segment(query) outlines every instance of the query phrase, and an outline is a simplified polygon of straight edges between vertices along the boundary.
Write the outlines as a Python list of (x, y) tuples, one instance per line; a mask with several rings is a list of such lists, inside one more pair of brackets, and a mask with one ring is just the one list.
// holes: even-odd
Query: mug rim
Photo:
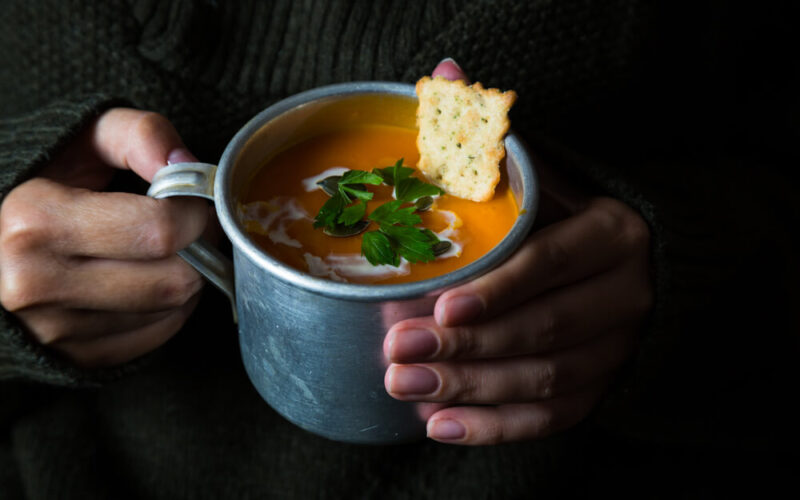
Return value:
[(490, 251), (471, 263), (445, 274), (424, 280), (398, 284), (361, 284), (340, 282), (314, 276), (283, 263), (255, 244), (236, 218), (236, 207), (232, 194), (233, 166), (238, 155), (252, 136), (270, 121), (302, 105), (326, 98), (384, 94), (416, 99), (415, 85), (405, 83), (377, 81), (359, 81), (322, 86), (296, 94), (273, 104), (250, 119), (234, 136), (225, 149), (219, 163), (214, 184), (214, 195), (217, 214), (224, 231), (234, 248), (242, 252), (252, 261), (275, 277), (305, 290), (325, 296), (358, 301), (377, 302), (415, 298), (437, 293), (481, 276), (503, 262), (517, 249), (528, 234), (534, 222), (539, 202), (538, 180), (531, 155), (527, 151), (522, 141), (513, 130), (509, 130), (505, 138), (506, 158), (513, 155), (518, 165), (524, 198), (519, 207), (520, 213), (508, 233)]

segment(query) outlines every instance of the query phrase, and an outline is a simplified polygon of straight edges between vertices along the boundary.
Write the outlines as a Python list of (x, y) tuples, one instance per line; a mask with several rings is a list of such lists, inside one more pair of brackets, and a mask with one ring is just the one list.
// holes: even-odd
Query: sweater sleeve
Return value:
[[(0, 201), (15, 187), (36, 174), (37, 169), (47, 164), (52, 157), (103, 110), (122, 103), (117, 99), (101, 94), (92, 94), (78, 98), (54, 102), (37, 110), (16, 116), (0, 118)], [(117, 376), (119, 371), (129, 369), (124, 367), (113, 370), (83, 371), (52, 354), (29, 337), (14, 316), (4, 309), (0, 309), (0, 380), (21, 379), (57, 385), (93, 385)]]

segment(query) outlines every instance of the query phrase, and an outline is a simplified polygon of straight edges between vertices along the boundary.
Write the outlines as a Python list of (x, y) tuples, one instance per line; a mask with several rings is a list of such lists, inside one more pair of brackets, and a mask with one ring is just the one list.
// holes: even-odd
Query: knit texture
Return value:
[[(242, 367), (225, 299), (211, 290), (183, 331), (144, 361), (97, 372), (77, 369), (32, 342), (11, 314), (0, 311), (0, 493), (35, 498), (521, 498), (534, 491), (545, 497), (602, 487), (617, 493), (662, 483), (667, 498), (672, 487), (712, 484), (749, 463), (747, 452), (720, 454), (719, 450), (771, 450), (766, 462), (779, 464), (797, 438), (796, 413), (785, 399), (799, 379), (792, 369), (797, 351), (797, 247), (791, 236), (800, 219), (792, 174), (798, 159), (798, 75), (791, 27), (776, 21), (793, 17), (777, 7), (753, 12), (721, 7), (724, 2), (697, 2), (692, 11), (638, 0), (478, 1), (465, 5), (455, 1), (350, 0), (318, 1), (109, 0), (105, 2), (9, 0), (0, 11), (0, 194), (4, 195), (43, 166), (100, 112), (122, 102), (163, 113), (173, 122), (190, 150), (203, 161), (216, 161), (230, 138), (250, 117), (281, 98), (316, 86), (352, 80), (415, 81), (444, 57), (453, 56), (475, 81), (519, 93), (511, 121), (540, 157), (596, 193), (617, 197), (639, 211), (650, 227), (657, 307), (634, 358), (591, 420), (568, 433), (534, 443), (472, 449), (426, 442), (395, 447), (363, 447), (330, 442), (301, 431), (274, 413), (251, 388)], [(711, 460), (727, 473), (695, 473)], [(640, 443), (664, 443), (660, 456)]]

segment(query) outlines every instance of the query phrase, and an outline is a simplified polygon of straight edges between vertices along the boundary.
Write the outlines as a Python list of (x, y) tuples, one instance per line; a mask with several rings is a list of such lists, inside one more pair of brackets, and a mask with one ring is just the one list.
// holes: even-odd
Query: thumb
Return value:
[(459, 65), (453, 59), (448, 57), (439, 62), (432, 73), (432, 77), (442, 76), (448, 80), (462, 80), (468, 84), (470, 83), (469, 79)]
[(160, 168), (171, 163), (198, 161), (187, 149), (171, 122), (162, 115), (152, 112), (126, 108), (115, 108), (106, 112), (95, 122), (91, 134), (91, 146), (94, 152), (105, 164), (118, 168), (131, 170), (149, 182)]

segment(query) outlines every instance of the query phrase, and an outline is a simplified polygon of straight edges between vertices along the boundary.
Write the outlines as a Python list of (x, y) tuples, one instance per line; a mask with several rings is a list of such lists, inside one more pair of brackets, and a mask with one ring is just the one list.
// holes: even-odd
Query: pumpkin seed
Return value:
[(433, 245), (432, 249), (435, 256), (439, 256), (445, 253), (451, 249), (452, 245), (451, 241), (446, 240), (442, 240), (437, 243)]
[(361, 220), (351, 225), (335, 224), (332, 228), (326, 226), (323, 230), (324, 234), (334, 237), (348, 237), (357, 235), (365, 231), (370, 224), (369, 220)]
[(416, 200), (414, 204), (416, 208), (415, 211), (418, 212), (422, 212), (426, 211), (430, 209), (433, 203), (433, 198), (430, 196), (425, 196)]
[(338, 191), (338, 183), (342, 176), (330, 176), (317, 182), (317, 183), (324, 192), (330, 196), (334, 196)]

